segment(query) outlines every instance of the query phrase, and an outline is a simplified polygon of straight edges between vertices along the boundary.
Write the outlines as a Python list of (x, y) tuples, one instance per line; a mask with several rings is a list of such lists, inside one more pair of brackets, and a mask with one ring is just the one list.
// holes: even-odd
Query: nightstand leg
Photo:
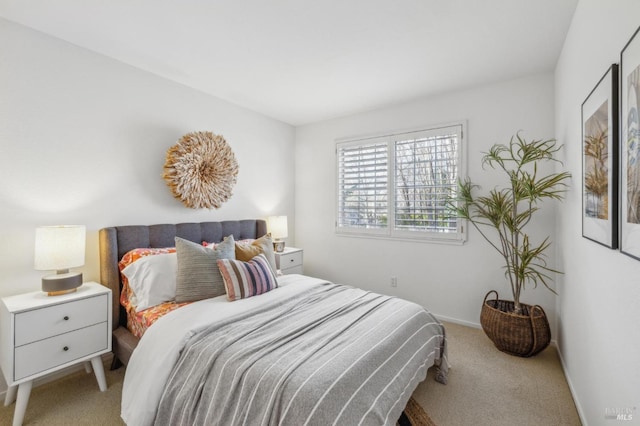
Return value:
[(17, 389), (18, 391), (18, 385), (15, 385), (8, 388), (5, 397), (5, 401), (4, 405), (7, 406), (13, 403), (16, 399)]
[(91, 364), (88, 360), (87, 362), (84, 362), (84, 365), (86, 373), (91, 373), (92, 371)]
[(91, 364), (93, 368), (99, 387), (100, 391), (104, 392), (107, 388), (105, 375), (101, 357), (99, 356), (91, 359)]
[(26, 410), (28, 403), (32, 386), (33, 381), (30, 381), (19, 384), (18, 388), (16, 405), (14, 411), (13, 426), (21, 426), (23, 421)]

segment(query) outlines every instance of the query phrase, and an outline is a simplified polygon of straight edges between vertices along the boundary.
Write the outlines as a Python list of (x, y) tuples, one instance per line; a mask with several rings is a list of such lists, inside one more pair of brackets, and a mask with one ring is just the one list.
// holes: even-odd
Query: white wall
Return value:
[[(497, 289), (503, 298), (512, 299), (501, 265), (501, 257), (472, 229), (467, 243), (461, 246), (338, 236), (334, 232), (336, 196), (335, 142), (338, 138), (432, 125), (467, 119), (468, 167), (470, 178), (485, 188), (495, 186), (495, 176), (482, 170), (480, 165), (481, 151), (486, 151), (493, 143), (508, 143), (511, 136), (521, 128), (526, 138), (552, 138), (554, 134), (553, 105), (553, 75), (544, 74), (453, 93), (348, 117), (296, 128), (296, 243), (305, 249), (305, 273), (387, 294), (393, 294), (418, 302), (442, 317), (477, 326), (484, 294), (491, 289)], [(542, 304), (554, 325), (555, 295), (543, 288), (525, 291), (522, 302)], [(549, 235), (553, 233), (555, 224), (553, 206), (549, 207), (531, 230)], [(390, 276), (398, 276), (398, 288), (390, 288)], [(550, 251), (551, 261), (556, 255)]]
[(555, 73), (556, 93), (556, 137), (566, 145), (565, 165), (574, 175), (576, 184), (558, 214), (559, 266), (566, 271), (557, 284), (560, 294), (558, 301), (558, 340), (566, 371), (575, 399), (584, 422), (593, 425), (605, 424), (605, 409), (628, 408), (633, 410), (633, 421), (626, 424), (640, 424), (640, 338), (640, 262), (613, 250), (608, 249), (581, 237), (581, 104), (611, 64), (619, 62), (620, 52), (640, 23), (640, 3), (636, 0), (580, 0)]
[[(210, 221), (245, 218), (263, 218), (270, 214), (284, 214), (294, 218), (294, 129), (290, 126), (100, 55), (7, 21), (0, 19), (0, 268), (0, 296), (39, 289), (42, 272), (33, 270), (34, 228), (39, 225), (82, 224), (87, 225), (87, 259), (82, 271), (86, 280), (99, 280), (99, 267), (97, 233), (101, 227), (113, 225)], [(232, 198), (218, 210), (191, 210), (173, 198), (162, 177), (165, 152), (185, 133), (207, 129), (224, 136), (234, 151), (239, 165), (239, 174)], [(293, 240), (293, 228), (289, 240)]]

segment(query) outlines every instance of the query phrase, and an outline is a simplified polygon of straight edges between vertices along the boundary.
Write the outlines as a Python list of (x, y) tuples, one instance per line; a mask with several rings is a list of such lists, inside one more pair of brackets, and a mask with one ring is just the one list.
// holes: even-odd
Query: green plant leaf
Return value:
[[(482, 157), (482, 167), (501, 170), (505, 175), (505, 186), (501, 188), (494, 188), (481, 195), (474, 195), (481, 188), (468, 178), (459, 181), (457, 195), (448, 202), (450, 214), (468, 220), (487, 242), (500, 253), (504, 260), (505, 275), (511, 284), (514, 300), (518, 305), (521, 292), (527, 284), (537, 287), (540, 283), (555, 293), (550, 284), (553, 274), (562, 273), (547, 265), (546, 252), (551, 244), (548, 236), (539, 244), (532, 243), (525, 229), (540, 209), (539, 203), (546, 199), (561, 200), (568, 187), (567, 181), (572, 177), (569, 172), (560, 172), (539, 176), (539, 163), (548, 161), (561, 163), (553, 157), (561, 148), (554, 139), (527, 141), (518, 133), (510, 139), (509, 144), (495, 144)], [(595, 141), (591, 150), (596, 156), (598, 147)]]

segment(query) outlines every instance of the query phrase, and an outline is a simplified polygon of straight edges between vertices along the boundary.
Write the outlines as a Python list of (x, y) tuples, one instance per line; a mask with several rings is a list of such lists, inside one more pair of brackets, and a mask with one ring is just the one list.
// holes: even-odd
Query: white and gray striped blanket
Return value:
[(434, 364), (438, 368), (437, 379), (445, 384), (447, 375), (446, 343), (443, 325), (422, 307), (407, 301), (330, 283), (323, 283), (311, 287), (306, 291), (269, 305), (225, 319), (200, 330), (188, 338), (167, 380), (155, 417), (155, 425), (380, 425), (395, 424), (417, 384), (425, 378), (427, 369)]

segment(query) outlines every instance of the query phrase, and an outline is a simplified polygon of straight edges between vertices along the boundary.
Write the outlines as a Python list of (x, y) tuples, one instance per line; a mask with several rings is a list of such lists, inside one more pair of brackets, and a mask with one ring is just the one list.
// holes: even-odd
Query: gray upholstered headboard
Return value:
[(174, 238), (177, 236), (198, 243), (203, 241), (214, 242), (221, 242), (225, 236), (233, 235), (236, 240), (261, 237), (267, 233), (265, 220), (248, 220), (171, 224), (120, 226), (104, 228), (99, 231), (100, 257), (100, 271), (101, 283), (111, 289), (113, 293), (113, 326), (114, 330), (120, 326), (126, 327), (126, 315), (119, 302), (121, 286), (120, 273), (118, 267), (119, 260), (129, 251), (136, 248), (158, 248), (175, 246)]

